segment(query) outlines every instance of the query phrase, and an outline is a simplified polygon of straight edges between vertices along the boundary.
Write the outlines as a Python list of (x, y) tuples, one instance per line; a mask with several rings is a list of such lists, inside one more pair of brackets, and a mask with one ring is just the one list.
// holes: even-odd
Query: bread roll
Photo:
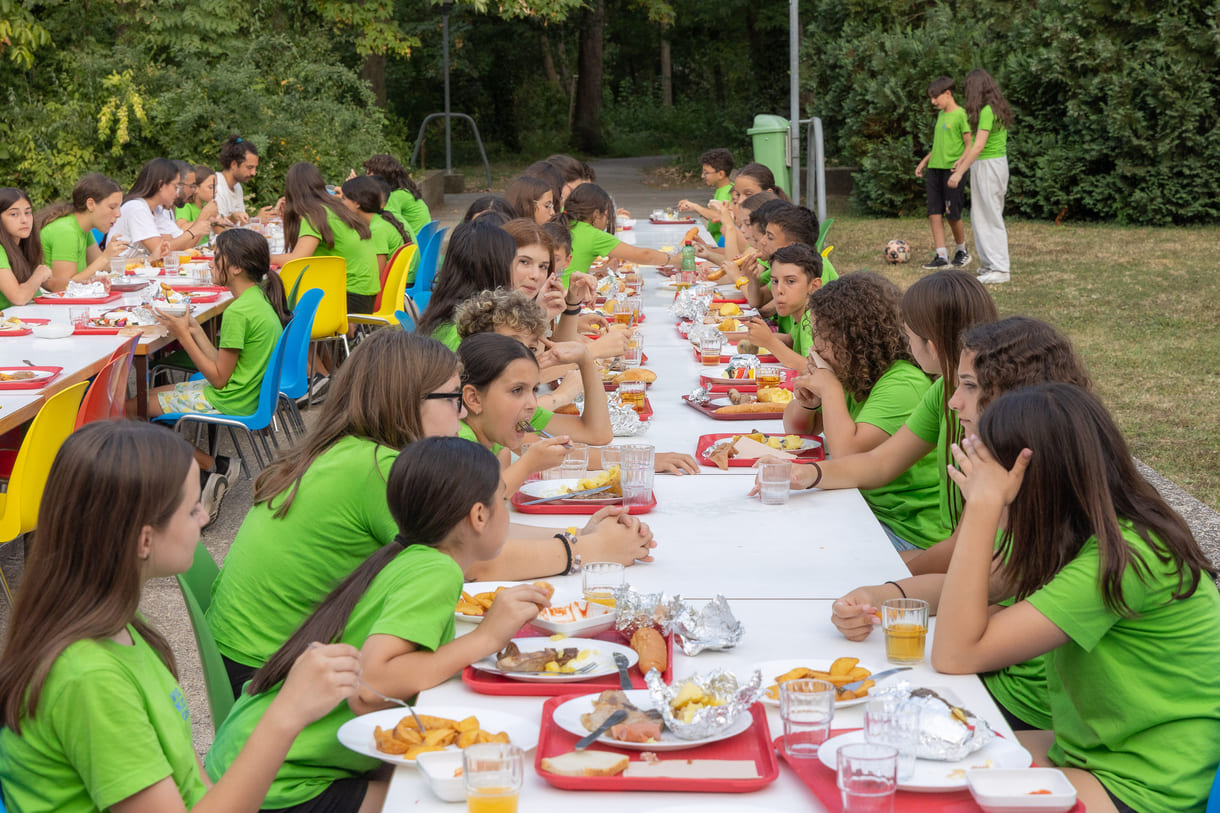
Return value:
[(615, 379), (616, 383), (635, 381), (643, 381), (647, 383), (654, 383), (657, 378), (656, 373), (645, 368), (635, 368), (626, 371), (618, 375)]
[(664, 639), (658, 631), (649, 627), (641, 627), (633, 634), (630, 644), (631, 648), (636, 651), (639, 657), (638, 669), (645, 675), (654, 668), (663, 673), (667, 666), (667, 651)]
[(558, 775), (583, 777), (614, 776), (621, 774), (628, 766), (630, 761), (627, 756), (606, 751), (584, 750), (586, 751), (574, 751), (542, 759), (540, 768), (545, 772)]
[(748, 403), (720, 407), (713, 411), (717, 414), (770, 414), (778, 416), (783, 416), (785, 404), (779, 403)]

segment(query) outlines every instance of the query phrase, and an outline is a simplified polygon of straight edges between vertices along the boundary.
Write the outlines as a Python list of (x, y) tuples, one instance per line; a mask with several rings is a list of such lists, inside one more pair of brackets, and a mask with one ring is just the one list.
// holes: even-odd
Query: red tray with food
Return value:
[[(622, 504), (596, 500), (585, 502), (565, 503), (559, 500), (533, 505), (523, 505), (535, 498), (517, 491), (510, 500), (513, 508), (522, 513), (531, 514), (584, 515), (592, 515), (608, 504)], [(655, 492), (650, 494), (650, 500), (647, 504), (630, 507), (628, 513), (633, 515), (649, 513), (657, 504)]]
[[(645, 368), (634, 368), (644, 370), (643, 374), (638, 374), (644, 378), (646, 385), (646, 389), (651, 387), (654, 382), (656, 377), (654, 372)], [(617, 380), (607, 380), (603, 379), (603, 385), (606, 392), (618, 390), (618, 384)], [(647, 363), (647, 357), (646, 354), (642, 356), (642, 362)], [(622, 374), (615, 374), (616, 377)]]
[(14, 329), (0, 330), (0, 337), (16, 337), (29, 335), (33, 332), (30, 326), (37, 325), (44, 325), (50, 323), (49, 319), (30, 318), (18, 317), (20, 321), (25, 327), (18, 329)]
[(61, 373), (63, 368), (58, 366), (15, 366), (13, 367), (0, 367), (0, 390), (34, 390), (43, 388), (52, 381)]
[[(549, 772), (543, 769), (543, 763), (572, 751), (579, 738), (558, 726), (552, 718), (556, 708), (580, 694), (548, 698), (543, 707), (541, 729), (535, 757), (535, 772), (552, 786), (569, 790), (738, 793), (756, 791), (775, 781), (779, 772), (778, 760), (771, 742), (766, 713), (760, 702), (750, 708), (752, 723), (746, 731), (727, 739), (678, 751), (661, 753), (646, 759), (643, 751), (622, 751), (596, 743), (586, 750), (625, 757), (628, 761), (627, 772), (619, 775), (575, 776)], [(736, 767), (741, 763), (753, 763), (753, 778), (725, 778), (726, 771), (719, 766), (732, 764)], [(640, 769), (649, 762), (653, 775), (632, 776), (633, 766)], [(673, 763), (675, 775), (654, 775), (663, 772), (665, 763)]]
[(52, 305), (80, 305), (103, 304), (111, 302), (120, 298), (121, 294), (117, 292), (113, 292), (103, 297), (69, 298), (57, 293), (55, 294), (48, 294), (38, 297), (33, 300), (35, 304)]
[(713, 295), (712, 304), (723, 303), (728, 303), (741, 304), (747, 302), (747, 297), (744, 290), (738, 290), (722, 289)]
[(73, 331), (73, 335), (116, 335), (127, 326), (113, 326), (75, 325)]
[[(732, 387), (744, 392), (754, 392), (757, 388), (756, 381), (752, 378), (731, 378), (723, 375), (726, 371), (722, 368), (708, 368), (708, 371), (700, 375), (700, 385), (713, 388), (713, 392), (715, 387), (723, 385), (723, 389), (717, 391), (726, 391)], [(783, 378), (780, 387), (787, 389), (792, 389), (792, 383), (797, 376), (797, 371), (786, 367), (782, 372)]]
[[(757, 355), (760, 362), (764, 364), (778, 364), (778, 358), (771, 354), (766, 353)], [(731, 352), (722, 352), (720, 358), (720, 363), (726, 365), (730, 363), (734, 354)], [(729, 342), (737, 341), (738, 337), (745, 338), (747, 334), (727, 333), (725, 336)], [(695, 361), (702, 362), (701, 350), (692, 346)]]
[(677, 219), (659, 219), (650, 217), (649, 222), (656, 225), (688, 225), (693, 224), (696, 222), (693, 217)]
[[(822, 460), (826, 457), (820, 436), (809, 434), (790, 435), (788, 436), (771, 433), (771, 437), (795, 437), (802, 441), (801, 448), (786, 450), (797, 457), (795, 462), (806, 462)], [(750, 433), (703, 434), (698, 440), (695, 457), (705, 466), (716, 467), (716, 462), (710, 459), (707, 455), (712, 446), (723, 440)], [(760, 457), (739, 455), (728, 459), (727, 464), (730, 468), (751, 468)]]
[[(819, 799), (829, 813), (841, 813), (843, 809), (841, 795), (835, 774), (818, 759), (794, 759), (787, 756), (784, 745), (784, 735), (774, 739), (773, 748), (803, 782)], [(974, 800), (969, 790), (933, 793), (914, 792), (899, 790), (895, 792), (893, 809), (902, 813), (982, 813), (982, 809)], [(1079, 800), (1069, 813), (1085, 813), (1086, 807)], [(839, 729), (830, 731), (831, 738), (858, 729)]]
[[(694, 403), (690, 401), (689, 396), (684, 395), (681, 400), (692, 408), (715, 420), (733, 421), (764, 420), (782, 420), (784, 412), (784, 404), (749, 404), (737, 405), (742, 409), (723, 412), (718, 412), (722, 408), (727, 409), (733, 405), (728, 404), (708, 403)], [(770, 406), (774, 409), (765, 409)], [(720, 399), (711, 399), (715, 401)]]
[[(638, 410), (637, 414), (641, 421), (648, 421), (653, 416), (654, 412), (649, 399), (645, 396), (642, 409)], [(607, 387), (607, 391), (611, 388)]]
[[(517, 696), (551, 696), (583, 692), (588, 693), (621, 688), (618, 674), (594, 678), (574, 683), (540, 683), (515, 680), (467, 666), (462, 674), (462, 681), (473, 690), (483, 694)], [(673, 638), (672, 634), (665, 637), (667, 657), (666, 668), (662, 673), (662, 678), (667, 685), (673, 682)], [(616, 643), (625, 644), (623, 637), (617, 630), (612, 629), (590, 636), (579, 636)], [(644, 677), (637, 665), (633, 665), (627, 672), (634, 689), (647, 689)], [(527, 625), (514, 636), (520, 638), (550, 636), (549, 632)]]
[(176, 281), (169, 279), (161, 280), (167, 285), (177, 291), (193, 293), (197, 292), (212, 293), (219, 294), (227, 290), (227, 287), (210, 284), (199, 284), (198, 282)]

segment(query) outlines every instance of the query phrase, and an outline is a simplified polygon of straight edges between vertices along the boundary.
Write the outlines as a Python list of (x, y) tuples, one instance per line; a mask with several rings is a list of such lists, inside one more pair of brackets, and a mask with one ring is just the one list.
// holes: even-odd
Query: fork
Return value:
[(410, 712), (421, 734), (427, 733), (422, 722), (411, 705), (400, 699), (388, 696), (381, 693), (369, 685), (364, 679), (357, 675), (356, 679), (359, 684), (382, 700), (404, 707)]
[[(522, 420), (516, 426), (517, 430), (526, 433), (533, 433), (545, 439), (550, 439), (555, 436), (542, 429), (535, 429), (528, 421)], [(571, 443), (565, 443), (564, 448), (572, 448)]]
[[(570, 675), (577, 674), (584, 674), (590, 672), (599, 666), (596, 661), (590, 661), (590, 662), (580, 667), (575, 669), (571, 672), (561, 672), (556, 674)], [(505, 674), (538, 674), (540, 673), (534, 672), (506, 671)]]

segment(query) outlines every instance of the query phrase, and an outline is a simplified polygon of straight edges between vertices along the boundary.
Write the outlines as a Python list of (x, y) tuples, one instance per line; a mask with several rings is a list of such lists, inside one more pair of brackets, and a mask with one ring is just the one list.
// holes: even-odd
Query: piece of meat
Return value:
[(611, 714), (620, 709), (628, 712), (628, 716), (620, 726), (631, 726), (639, 724), (654, 724), (658, 726), (658, 737), (662, 718), (660, 712), (655, 710), (642, 711), (628, 700), (625, 694), (619, 690), (605, 690), (594, 702), (592, 712), (581, 715), (581, 723), (588, 731), (592, 731), (602, 724)]
[(612, 738), (623, 742), (646, 743), (659, 741), (663, 727), (663, 723), (659, 721), (644, 720), (632, 723), (625, 723), (613, 726), (610, 730)]
[(555, 662), (562, 667), (579, 656), (579, 650), (573, 647), (562, 650), (547, 648), (543, 650), (522, 653), (515, 643), (510, 641), (508, 645), (497, 656), (497, 666), (501, 671), (522, 672), (543, 672), (548, 663)]

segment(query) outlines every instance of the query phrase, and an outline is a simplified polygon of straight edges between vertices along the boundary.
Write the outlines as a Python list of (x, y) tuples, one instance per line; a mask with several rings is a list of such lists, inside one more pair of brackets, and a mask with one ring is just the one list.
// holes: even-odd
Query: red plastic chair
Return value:
[[(114, 398), (116, 389), (114, 380), (117, 372), (126, 368), (127, 360), (121, 357), (106, 364), (93, 380), (82, 400), (76, 417), (75, 428), (79, 429), (82, 426), (93, 421), (113, 419)], [(124, 396), (126, 389), (126, 381), (124, 375)]]
[(124, 419), (128, 379), (135, 348), (142, 336), (137, 335), (130, 338), (129, 342), (117, 348), (110, 356), (107, 363), (122, 359), (122, 365), (114, 371), (112, 378), (113, 388), (111, 418), (116, 419)]

